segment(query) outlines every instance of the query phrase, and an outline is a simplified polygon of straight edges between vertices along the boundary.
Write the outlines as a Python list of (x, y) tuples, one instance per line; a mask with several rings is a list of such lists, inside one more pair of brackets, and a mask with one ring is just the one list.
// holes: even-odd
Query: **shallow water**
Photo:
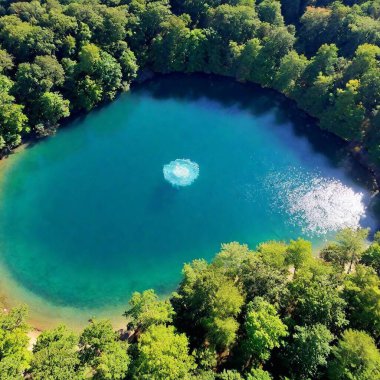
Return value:
[[(2, 174), (0, 216), (1, 268), (3, 290), (16, 301), (29, 302), (35, 319), (45, 313), (44, 320), (61, 319), (70, 324), (108, 310), (120, 315), (133, 291), (154, 288), (161, 294), (169, 294), (179, 281), (182, 264), (196, 258), (212, 258), (223, 242), (237, 241), (255, 246), (259, 242), (270, 239), (290, 239), (302, 235), (319, 245), (338, 228), (348, 225), (376, 226), (373, 203), (366, 186), (368, 175), (347, 157), (342, 143), (319, 130), (312, 121), (290, 103), (272, 92), (214, 77), (173, 75), (137, 86), (114, 102), (72, 123), (57, 134), (13, 156)], [(199, 165), (199, 177), (189, 186), (176, 188), (164, 179), (163, 166), (177, 159), (189, 159)]]

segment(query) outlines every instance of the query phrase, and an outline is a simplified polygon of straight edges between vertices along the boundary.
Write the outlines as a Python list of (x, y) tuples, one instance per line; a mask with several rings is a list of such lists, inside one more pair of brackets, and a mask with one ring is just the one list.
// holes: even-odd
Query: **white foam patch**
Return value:
[(199, 168), (198, 164), (187, 159), (177, 159), (172, 161), (168, 164), (164, 165), (163, 170), (164, 178), (174, 186), (188, 186), (192, 184), (199, 175)]
[(290, 223), (300, 227), (304, 233), (310, 236), (317, 235), (325, 235), (332, 232), (335, 232), (345, 227), (356, 228), (360, 226), (360, 221), (365, 215), (366, 210), (363, 193), (355, 191), (338, 180), (321, 177), (315, 174), (311, 175), (300, 174), (295, 170), (291, 170), (285, 178), (285, 174), (273, 174), (269, 176), (266, 182), (266, 186), (270, 186), (274, 201), (272, 205), (289, 215)]

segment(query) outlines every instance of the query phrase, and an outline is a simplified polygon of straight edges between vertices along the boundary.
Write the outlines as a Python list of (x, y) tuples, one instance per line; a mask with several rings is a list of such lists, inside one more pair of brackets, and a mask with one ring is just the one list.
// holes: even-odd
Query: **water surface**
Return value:
[[(50, 309), (52, 316), (69, 319), (64, 310), (70, 310), (71, 315), (87, 317), (110, 308), (121, 311), (133, 291), (154, 288), (162, 295), (173, 290), (178, 282), (183, 263), (202, 256), (210, 260), (223, 242), (238, 241), (254, 247), (259, 242), (270, 239), (289, 239), (304, 235), (319, 244), (335, 229), (347, 225), (375, 226), (370, 194), (367, 189), (368, 175), (348, 158), (342, 143), (318, 129), (308, 117), (273, 92), (219, 78), (200, 76), (167, 76), (135, 87), (112, 103), (73, 122), (57, 134), (11, 157), (9, 167), (3, 171), (0, 212), (1, 270), (19, 300), (30, 303), (34, 314), (41, 313), (41, 304)], [(199, 165), (199, 177), (189, 187), (175, 188), (164, 180), (163, 166), (176, 159), (189, 159)]]

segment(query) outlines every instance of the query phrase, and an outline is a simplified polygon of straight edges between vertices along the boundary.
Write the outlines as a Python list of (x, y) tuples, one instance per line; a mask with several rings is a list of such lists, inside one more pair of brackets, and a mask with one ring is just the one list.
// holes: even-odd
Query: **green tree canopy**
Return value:
[(31, 357), (30, 353), (28, 350), (29, 338), (26, 333), (31, 329), (26, 323), (27, 313), (27, 308), (23, 306), (10, 310), (8, 313), (6, 310), (0, 309), (0, 378), (3, 380), (17, 380), (23, 378), (23, 372), (28, 368)]
[(286, 356), (288, 361), (290, 371), (296, 379), (318, 379), (325, 369), (327, 365), (327, 359), (331, 351), (331, 343), (334, 337), (328, 329), (323, 325), (318, 323), (310, 326), (296, 326), (290, 344), (285, 347)]
[(183, 334), (176, 333), (174, 326), (156, 325), (151, 325), (140, 337), (137, 349), (139, 353), (135, 362), (132, 375), (134, 379), (139, 379), (173, 380), (190, 379), (190, 373), (195, 368), (194, 359), (189, 353), (187, 337)]
[(361, 262), (366, 265), (371, 266), (377, 273), (380, 277), (380, 245), (378, 241), (374, 241), (370, 246), (363, 254), (361, 258)]
[(246, 335), (246, 339), (244, 343), (245, 352), (254, 362), (259, 363), (263, 362), (269, 359), (272, 349), (281, 345), (284, 337), (288, 336), (287, 326), (283, 323), (278, 315), (274, 306), (269, 303), (260, 297), (257, 297), (247, 305), (247, 313), (245, 318), (244, 327)]
[(324, 259), (342, 267), (348, 264), (349, 265), (348, 270), (350, 272), (353, 264), (356, 264), (360, 259), (366, 248), (366, 243), (365, 241), (368, 235), (369, 231), (368, 229), (356, 229), (345, 228), (336, 235), (336, 241), (327, 245), (321, 252), (321, 257)]
[(138, 329), (145, 330), (152, 325), (164, 324), (167, 323), (172, 322), (174, 311), (172, 306), (168, 300), (159, 300), (158, 296), (155, 294), (154, 290), (150, 289), (141, 293), (137, 292), (134, 292), (129, 302), (129, 308), (124, 314)]
[(334, 380), (372, 380), (380, 377), (380, 353), (370, 336), (363, 332), (349, 329), (344, 332), (336, 347), (332, 348), (333, 358), (334, 358), (329, 366), (329, 379)]
[(312, 254), (312, 249), (311, 242), (307, 241), (303, 239), (299, 239), (297, 240), (291, 240), (288, 247), (286, 251), (286, 258), (285, 260), (288, 265), (294, 266), (295, 270), (299, 269), (303, 265), (311, 258)]
[(78, 337), (64, 326), (60, 326), (52, 330), (44, 331), (38, 338), (33, 350), (33, 357), (29, 371), (33, 379), (38, 380), (64, 380), (69, 379), (78, 380), (82, 378), (81, 372), (78, 367), (80, 363), (77, 352)]
[(234, 343), (239, 325), (236, 319), (241, 310), (244, 300), (242, 292), (236, 284), (228, 277), (220, 271), (215, 269), (202, 260), (196, 260), (191, 264), (185, 264), (183, 271), (183, 279), (177, 292), (173, 298), (173, 302), (174, 308), (177, 314), (176, 320), (183, 331), (191, 331), (202, 340), (206, 339), (213, 345), (220, 349), (225, 349)]
[(323, 324), (333, 332), (342, 329), (347, 323), (345, 312), (346, 303), (341, 294), (342, 282), (339, 276), (335, 274), (332, 268), (322, 262), (316, 260), (305, 267), (299, 270), (296, 275), (294, 280), (288, 284), (289, 292), (287, 296), (287, 307), (290, 312), (292, 319), (299, 325), (312, 325), (318, 323)]
[(380, 279), (371, 268), (358, 265), (354, 273), (350, 274), (345, 282), (344, 287), (343, 296), (347, 303), (346, 310), (347, 316), (350, 321), (350, 327), (360, 330), (364, 330), (370, 334), (379, 341), (380, 339)]
[(128, 347), (127, 343), (119, 340), (119, 336), (113, 329), (111, 322), (108, 320), (92, 320), (88, 326), (83, 331), (79, 340), (79, 355), (81, 362), (84, 367), (89, 367), (90, 372), (94, 374), (94, 379), (103, 380), (115, 380), (124, 379), (130, 363), (130, 359), (127, 351)]

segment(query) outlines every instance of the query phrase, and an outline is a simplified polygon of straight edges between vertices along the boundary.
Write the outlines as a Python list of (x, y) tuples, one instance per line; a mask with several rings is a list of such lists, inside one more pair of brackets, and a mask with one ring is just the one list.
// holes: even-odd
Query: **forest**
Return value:
[(53, 133), (61, 121), (71, 115), (91, 110), (99, 104), (112, 100), (120, 91), (127, 90), (137, 75), (142, 79), (147, 72), (165, 73), (176, 72), (192, 73), (201, 72), (233, 77), (242, 82), (247, 81), (277, 90), (296, 102), (299, 108), (316, 118), (322, 128), (336, 134), (349, 143), (350, 149), (366, 159), (374, 169), (380, 162), (380, 115), (379, 111), (380, 85), (379, 59), (380, 53), (380, 4), (378, 0), (343, 1), (317, 0), (173, 0), (49, 0), (13, 1), (2, 0), (0, 8), (0, 150), (5, 155), (21, 143), (23, 138), (46, 136)]
[[(156, 0), (48, 0), (14, 1), (1, 0), (0, 7), (0, 150), (4, 156), (29, 138), (40, 138), (52, 135), (64, 120), (111, 101), (134, 82), (155, 73), (204, 73), (226, 76), (276, 90), (296, 102), (299, 108), (315, 118), (321, 127), (345, 140), (352, 151), (366, 158), (374, 168), (380, 166), (380, 0), (374, 0)], [(267, 241), (253, 248), (234, 242), (222, 245), (220, 251), (210, 263), (202, 259), (184, 265), (180, 285), (168, 299), (162, 299), (151, 289), (133, 294), (125, 311), (125, 330), (115, 331), (110, 321), (93, 319), (79, 334), (62, 325), (42, 332), (32, 350), (28, 350), (28, 311), (26, 306), (0, 311), (0, 380), (74, 380), (78, 379), (192, 380), (308, 380), (380, 380), (380, 233), (376, 233), (371, 244), (367, 245), (368, 229), (344, 229), (315, 256), (310, 242), (300, 238), (289, 242)]]
[(375, 234), (374, 241), (368, 246), (366, 240), (368, 229), (345, 229), (338, 233), (334, 241), (327, 243), (321, 250), (318, 257), (313, 255), (311, 242), (302, 239), (292, 240), (288, 243), (273, 241), (261, 243), (253, 251), (246, 245), (234, 242), (222, 245), (220, 251), (210, 263), (200, 259), (183, 266), (181, 283), (169, 299), (160, 299), (153, 290), (134, 293), (126, 306), (125, 329), (115, 332), (109, 320), (91, 320), (79, 335), (63, 325), (40, 333), (31, 353), (28, 349), (27, 309), (23, 305), (8, 312), (0, 311), (0, 380), (28, 379), (39, 380), (107, 379), (164, 380), (198, 379), (205, 380), (259, 380), (284, 379), (380, 380), (380, 233)]

